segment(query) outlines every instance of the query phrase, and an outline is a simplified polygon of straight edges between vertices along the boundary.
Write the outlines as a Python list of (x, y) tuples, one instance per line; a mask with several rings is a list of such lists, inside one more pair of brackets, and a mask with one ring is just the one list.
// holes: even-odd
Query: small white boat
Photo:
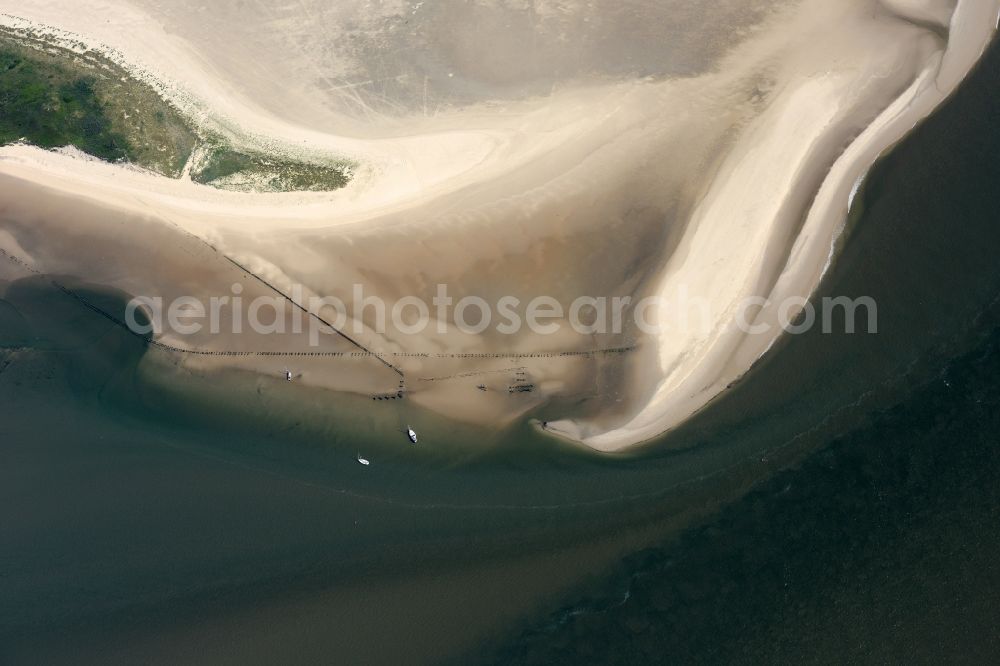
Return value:
[(411, 428), (407, 425), (407, 435), (412, 444), (416, 444), (418, 440), (416, 432)]
[(358, 453), (357, 460), (360, 464), (367, 466), (370, 465), (370, 461), (359, 454)]
[(285, 374), (286, 381), (291, 381), (292, 379), (292, 375), (291, 371), (287, 370), (286, 369)]

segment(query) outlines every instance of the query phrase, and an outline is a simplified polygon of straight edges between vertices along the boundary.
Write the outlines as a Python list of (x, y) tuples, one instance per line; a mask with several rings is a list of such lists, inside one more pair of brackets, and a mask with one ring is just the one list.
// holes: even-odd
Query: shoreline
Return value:
[[(282, 121), (246, 103), (247, 92), (235, 93), (185, 45), (131, 9), (126, 22), (134, 29), (119, 52), (145, 64), (176, 55), (163, 81), (182, 80), (195, 100), (216, 88), (210, 112), (255, 134), (337, 151), (363, 164), (349, 186), (332, 193), (238, 194), (154, 176), (133, 168), (17, 145), (0, 148), (0, 173), (93, 205), (110, 216), (90, 226), (93, 242), (116, 232), (115, 218), (141, 217), (153, 225), (193, 235), (277, 285), (304, 284), (315, 294), (332, 295), (351, 281), (369, 283), (390, 301), (438, 280), (489, 293), (503, 286), (516, 296), (545, 292), (545, 282), (568, 293), (668, 293), (681, 284), (723, 306), (708, 335), (670, 334), (646, 341), (646, 349), (620, 368), (581, 367), (565, 361), (539, 363), (532, 373), (542, 390), (516, 405), (488, 404), (464, 386), (426, 386), (412, 397), (420, 406), (476, 423), (505, 423), (543, 404), (571, 413), (574, 395), (585, 395), (585, 413), (552, 414), (545, 431), (604, 452), (618, 452), (660, 436), (702, 409), (770, 349), (779, 336), (748, 336), (732, 330), (727, 304), (756, 293), (778, 301), (812, 295), (829, 266), (856, 186), (875, 160), (946, 99), (978, 59), (996, 28), (997, 0), (959, 0), (943, 49), (927, 29), (889, 17), (871, 21), (859, 12), (861, 2), (833, 8), (809, 0), (782, 13), (724, 57), (721, 71), (690, 80), (632, 81), (560, 89), (547, 98), (512, 102), (502, 109), (481, 105), (412, 121), (406, 137), (402, 120), (379, 119), (382, 138), (337, 136)], [(459, 354), (486, 351), (496, 340), (455, 336), (400, 339), (366, 330), (360, 343), (379, 352), (445, 350)], [(167, 273), (155, 276), (135, 275), (117, 285), (132, 294), (180, 288)], [(74, 11), (61, 18), (76, 32), (106, 42), (108, 28), (98, 25), (100, 17)], [(607, 275), (564, 275), (592, 255), (603, 257)], [(567, 343), (521, 335), (510, 343), (516, 350)], [(473, 360), (443, 364), (449, 373), (496, 370)], [(48, 2), (31, 9), (37, 22), (51, 23), (60, 3)], [(116, 271), (79, 260), (75, 267), (92, 280)], [(438, 366), (411, 359), (404, 370), (431, 376)], [(816, 38), (816, 45), (788, 45), (788, 33)], [(776, 306), (759, 312), (755, 322), (777, 323)], [(919, 2), (910, 7), (921, 21), (927, 21), (926, 7)], [(844, 61), (832, 70), (827, 59), (838, 48)], [(664, 164), (661, 156), (673, 152), (690, 159)], [(72, 228), (71, 212), (51, 225)], [(839, 25), (843, 34), (826, 35), (826, 25)], [(28, 227), (14, 224), (13, 244)], [(328, 386), (333, 376), (316, 377), (317, 386)], [(636, 217), (637, 201), (652, 211)], [(213, 285), (188, 285), (207, 293)]]
[[(838, 158), (823, 181), (789, 256), (798, 260), (783, 267), (772, 291), (764, 293), (771, 305), (762, 308), (751, 323), (771, 325), (773, 331), (778, 328), (778, 303), (791, 298), (807, 299), (812, 295), (835, 259), (836, 245), (844, 229), (850, 207), (858, 187), (878, 160), (951, 95), (979, 59), (996, 32), (999, 8), (996, 3), (960, 1), (951, 19), (950, 37), (940, 62), (930, 64), (907, 91), (893, 102)], [(662, 436), (705, 407), (741, 377), (768, 352), (781, 335), (763, 339), (731, 332), (726, 336), (731, 343), (722, 348), (714, 364), (701, 363), (694, 378), (673, 386), (662, 384), (658, 392), (631, 422), (606, 433), (587, 435), (573, 422), (550, 423), (548, 431), (560, 431), (566, 439), (579, 440), (600, 451), (617, 452)], [(684, 392), (691, 384), (702, 387), (679, 399), (665, 394), (665, 390)], [(955, 45), (956, 28), (961, 28), (959, 44)], [(809, 242), (810, 236), (818, 236), (824, 242)], [(827, 259), (821, 265), (819, 258), (824, 252)]]

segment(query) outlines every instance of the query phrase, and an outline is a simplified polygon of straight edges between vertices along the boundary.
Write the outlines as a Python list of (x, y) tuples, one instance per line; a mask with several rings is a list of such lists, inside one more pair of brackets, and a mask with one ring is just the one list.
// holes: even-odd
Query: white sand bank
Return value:
[[(28, 6), (0, 1), (0, 10), (115, 49), (121, 61), (162, 82), (188, 108), (263, 141), (356, 160), (363, 166), (346, 189), (329, 194), (239, 195), (23, 145), (0, 148), (0, 173), (102, 207), (108, 220), (89, 227), (92, 241), (113, 233), (127, 216), (151, 216), (148, 223), (190, 231), (284, 289), (301, 284), (309, 294), (348, 298), (353, 283), (391, 302), (413, 294), (429, 302), (437, 284), (448, 284), (456, 298), (551, 295), (567, 304), (578, 296), (690, 296), (711, 303), (711, 318), (701, 327), (678, 328), (674, 311), (661, 314), (666, 333), (650, 336), (630, 325), (619, 335), (458, 334), (376, 332), (368, 322), (358, 338), (366, 347), (388, 354), (426, 353), (426, 357), (399, 357), (413, 401), (461, 420), (500, 424), (546, 402), (550, 430), (603, 451), (619, 450), (664, 433), (707, 404), (772, 345), (778, 333), (747, 335), (733, 327), (737, 304), (749, 296), (767, 297), (775, 304), (758, 312), (754, 323), (775, 323), (782, 299), (810, 295), (826, 268), (854, 186), (875, 158), (942, 102), (972, 66), (994, 33), (1000, 0), (913, 0), (773, 3), (752, 25), (733, 23), (730, 36), (689, 76), (620, 74), (564, 79), (543, 95), (511, 96), (495, 85), (469, 104), (424, 103), (387, 114), (360, 94), (354, 113), (344, 110), (342, 88), (330, 86), (310, 54), (262, 46), (273, 66), (251, 84), (241, 46), (206, 42), (199, 31), (220, 9), (191, 7), (189, 19), (150, 3), (37, 1)], [(171, 278), (168, 270), (143, 275), (133, 262), (97, 266), (51, 236), (42, 258), (90, 279), (130, 273), (119, 286), (132, 293), (219, 293), (225, 272), (206, 273), (203, 283)], [(472, 357), (433, 358), (433, 354), (552, 353), (634, 345), (637, 351), (612, 358), (483, 359)], [(308, 43), (324, 29), (303, 15), (296, 24), (252, 12), (244, 19), (260, 31), (281, 30)], [(0, 223), (0, 246), (26, 251), (27, 211)], [(372, 391), (372, 382), (337, 382), (334, 367), (309, 372), (308, 382), (320, 388)], [(523, 367), (537, 389), (530, 394), (508, 395), (515, 367)], [(288, 99), (304, 101), (283, 118), (273, 85), (285, 75)], [(231, 339), (203, 339), (197, 343), (225, 347)], [(72, 226), (72, 210), (52, 228)], [(306, 60), (315, 67), (288, 74)], [(256, 370), (273, 374), (273, 362)]]

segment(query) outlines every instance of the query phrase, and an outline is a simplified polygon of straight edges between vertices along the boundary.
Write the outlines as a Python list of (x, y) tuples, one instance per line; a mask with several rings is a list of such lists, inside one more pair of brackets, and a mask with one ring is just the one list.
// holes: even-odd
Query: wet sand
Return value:
[[(541, 224), (562, 208), (562, 189), (535, 216), (505, 217), (528, 199), (517, 199), (489, 214), (509, 222), (484, 239), (471, 228), (489, 225), (490, 215), (466, 209), (491, 191), (482, 187), (454, 197), (452, 218), (427, 217), (369, 229), (366, 221), (333, 228), (332, 200), (230, 196), (91, 163), (82, 164), (23, 148), (5, 148), (0, 181), (0, 248), (27, 259), (31, 270), (0, 258), (0, 402), (5, 406), (0, 533), (6, 574), (0, 599), (0, 660), (59, 663), (211, 663), (260, 660), (439, 663), (450, 656), (470, 662), (492, 638), (505, 636), (534, 611), (554, 612), (567, 590), (592, 580), (627, 553), (665, 540), (866, 413), (871, 383), (891, 395), (900, 372), (926, 360), (928, 343), (948, 343), (995, 293), (995, 208), (989, 194), (996, 174), (962, 171), (998, 152), (974, 138), (955, 149), (951, 120), (936, 128), (942, 138), (934, 160), (911, 146), (906, 162), (927, 167), (919, 179), (890, 158), (881, 187), (896, 198), (862, 187), (857, 203), (876, 210), (838, 263), (836, 288), (855, 296), (875, 285), (887, 327), (880, 336), (786, 339), (742, 383), (666, 438), (612, 457), (539, 434), (518, 418), (503, 432), (495, 426), (517, 410), (481, 415), (468, 403), (469, 423), (458, 423), (405, 401), (373, 401), (360, 387), (397, 381), (375, 361), (332, 361), (308, 381), (285, 382), (270, 358), (214, 364), (146, 345), (52, 286), (53, 279), (112, 312), (132, 293), (227, 293), (235, 282), (251, 293), (268, 294), (263, 285), (175, 226), (181, 222), (246, 263), (294, 256), (267, 277), (281, 284), (283, 272), (324, 292), (368, 266), (384, 294), (407, 293), (414, 275), (461, 275), (474, 288), (534, 290), (533, 275), (566, 295), (620, 281), (631, 294), (651, 289), (661, 261), (647, 246), (680, 247), (684, 225), (665, 230), (655, 206), (618, 215), (610, 243), (598, 218), (656, 183), (657, 170), (612, 205), (599, 187), (585, 203), (606, 202), (590, 228), (576, 235)], [(603, 359), (599, 371), (587, 361), (578, 382), (601, 399), (586, 402), (562, 387), (542, 406), (522, 405), (535, 419), (588, 413), (609, 421), (610, 397), (636, 409), (663, 377), (657, 362), (644, 369)], [(264, 335), (234, 340), (205, 336), (172, 342), (218, 348), (277, 349)], [(460, 375), (483, 362), (446, 359), (416, 372), (413, 379)], [(426, 394), (466, 399), (480, 379), (457, 378)], [(787, 628), (798, 640), (827, 625), (829, 615), (819, 613)], [(237, 214), (289, 222), (271, 233), (251, 221), (244, 230)], [(427, 445), (411, 448), (397, 428), (409, 420)], [(497, 186), (491, 197), (531, 184), (538, 171)], [(941, 203), (935, 186), (950, 175), (958, 194)], [(785, 572), (780, 535), (766, 567)], [(537, 362), (539, 376), (567, 372), (565, 359), (550, 367)], [(950, 226), (973, 200), (981, 214)], [(720, 599), (710, 565), (705, 600)], [(750, 646), (773, 657), (768, 633)], [(366, 471), (353, 460), (360, 448), (374, 463)], [(330, 336), (323, 347), (336, 354), (348, 347)], [(949, 2), (934, 2), (930, 16), (947, 16)], [(619, 266), (612, 279), (589, 267)], [(694, 194), (705, 185), (692, 175), (686, 186)], [(464, 339), (448, 348), (483, 349)], [(679, 158), (672, 174), (692, 170)], [(599, 642), (604, 636), (585, 626), (586, 635)], [(512, 278), (502, 262), (520, 267)], [(532, 255), (535, 239), (549, 243)]]
[[(166, 33), (156, 9), (113, 5), (85, 12), (48, 1), (10, 12), (111, 46), (142, 72), (169, 80), (181, 103), (259, 138), (357, 159), (363, 166), (351, 186), (332, 194), (256, 195), (224, 193), (123, 168), (16, 145), (0, 150), (0, 172), (8, 176), (3, 243), (43, 273), (66, 273), (136, 295), (223, 295), (234, 279), (230, 258), (284, 293), (299, 283), (311, 294), (347, 298), (354, 283), (391, 303), (410, 295), (430, 301), (435, 284), (449, 284), (456, 296), (514, 296), (525, 302), (540, 294), (568, 303), (578, 296), (672, 296), (682, 289), (713, 304), (709, 326), (650, 336), (629, 325), (620, 335), (494, 335), (378, 333), (366, 320), (359, 344), (394, 361), (406, 378), (407, 400), (458, 420), (496, 428), (536, 410), (552, 432), (602, 451), (620, 451), (676, 427), (742, 375), (774, 342), (777, 334), (747, 335), (733, 329), (734, 307), (748, 295), (780, 299), (811, 294), (826, 270), (853, 188), (874, 158), (941, 102), (973, 64), (995, 28), (996, 2), (964, 0), (950, 14), (941, 2), (894, 2), (889, 10), (866, 2), (777, 4), (757, 18), (752, 31), (733, 23), (734, 42), (710, 54), (697, 76), (564, 80), (547, 95), (497, 100), (488, 91), (478, 102), (447, 106), (432, 114), (406, 109), (353, 116), (333, 102), (326, 121), (346, 130), (339, 134), (281, 119), (263, 90), (248, 89), (236, 59), (220, 57), (209, 65), (199, 50), (195, 14)], [(372, 362), (373, 371), (314, 365), (302, 376), (303, 385), (364, 395), (393, 391), (395, 379)], [(163, 343), (205, 349), (303, 349), (301, 337), (221, 335)], [(516, 359), (537, 391), (513, 396), (476, 390), (473, 375), (505, 377), (496, 387), (510, 387), (518, 376), (506, 360), (483, 362), (472, 354), (549, 354), (544, 360)], [(177, 360), (194, 373), (239, 368), (272, 376), (285, 361), (204, 357)], [(559, 355), (625, 346), (635, 351), (610, 359)], [(45, 240), (28, 243), (32, 224), (48, 224)], [(777, 307), (764, 308), (756, 321), (774, 323)], [(295, 54), (271, 53), (284, 67)], [(144, 246), (163, 260), (141, 258)], [(200, 238), (214, 250), (195, 249)]]

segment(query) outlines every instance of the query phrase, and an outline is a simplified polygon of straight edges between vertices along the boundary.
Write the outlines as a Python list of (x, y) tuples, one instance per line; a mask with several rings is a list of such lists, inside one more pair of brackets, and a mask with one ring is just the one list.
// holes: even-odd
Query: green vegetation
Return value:
[(119, 77), (109, 77), (98, 81), (97, 88), (108, 114), (132, 147), (133, 162), (162, 174), (174, 177), (179, 177), (199, 138), (181, 115), (158, 95), (152, 88), (140, 83), (124, 74)]
[(220, 145), (210, 150), (200, 164), (192, 170), (192, 179), (198, 182), (229, 190), (286, 192), (295, 191), (327, 191), (343, 187), (349, 180), (346, 164), (323, 165), (269, 157), (258, 153), (242, 152)]
[(22, 141), (46, 148), (71, 145), (93, 156), (110, 161), (128, 161), (165, 175), (179, 176), (198, 139), (177, 111), (164, 101), (148, 86), (129, 76), (123, 69), (92, 53), (81, 54), (3, 35), (0, 39), (0, 144)]
[(202, 167), (192, 170), (192, 179), (197, 182), (206, 183), (229, 177), (235, 174), (254, 169), (259, 164), (248, 155), (220, 147), (211, 151), (204, 161)]
[(112, 162), (128, 162), (170, 177), (180, 177), (191, 159), (190, 175), (194, 181), (227, 190), (276, 192), (333, 190), (344, 186), (350, 179), (350, 163), (339, 161), (318, 162), (268, 154), (258, 150), (234, 147), (215, 130), (200, 129), (152, 88), (106, 57), (92, 51), (79, 52), (54, 45), (51, 40), (0, 28), (0, 146), (21, 141), (44, 148), (73, 146), (90, 155)]
[(16, 52), (0, 48), (0, 140), (5, 144), (24, 139), (42, 147), (50, 148), (71, 145), (100, 158), (116, 161), (131, 158), (131, 150), (125, 138), (113, 129), (102, 105), (95, 95), (93, 77), (72, 77), (61, 71), (24, 58)]

